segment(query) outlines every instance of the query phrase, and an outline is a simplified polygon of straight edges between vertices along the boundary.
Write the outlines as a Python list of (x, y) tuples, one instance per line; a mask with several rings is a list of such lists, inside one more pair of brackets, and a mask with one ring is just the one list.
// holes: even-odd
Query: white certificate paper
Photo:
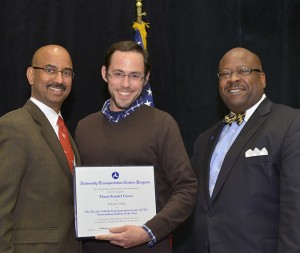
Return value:
[(154, 172), (154, 166), (129, 166), (99, 167), (85, 167), (77, 166), (74, 171), (74, 189), (76, 234), (77, 238), (88, 237), (93, 237), (97, 235), (110, 233), (108, 229), (111, 227), (116, 227), (124, 225), (136, 225), (141, 226), (155, 216), (156, 212)]

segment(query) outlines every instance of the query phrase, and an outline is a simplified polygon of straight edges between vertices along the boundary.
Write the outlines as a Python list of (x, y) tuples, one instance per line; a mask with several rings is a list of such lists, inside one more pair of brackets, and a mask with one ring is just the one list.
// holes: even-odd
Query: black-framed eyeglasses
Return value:
[(56, 67), (52, 66), (48, 66), (42, 67), (32, 66), (33, 69), (38, 69), (43, 70), (48, 74), (52, 76), (58, 75), (59, 71), (61, 73), (64, 78), (74, 78), (74, 73), (72, 69), (68, 69), (58, 70)]
[(259, 69), (243, 68), (241, 68), (236, 71), (222, 71), (218, 73), (217, 74), (218, 78), (221, 79), (227, 79), (231, 78), (233, 73), (234, 73), (239, 77), (246, 76), (250, 75), (251, 71), (252, 73), (253, 71), (262, 73), (263, 72)]
[(139, 73), (132, 73), (126, 74), (122, 72), (118, 72), (108, 73), (107, 71), (107, 75), (114, 79), (115, 81), (119, 81), (119, 82), (123, 81), (124, 77), (127, 76), (130, 82), (138, 82), (143, 80), (144, 76), (143, 76)]

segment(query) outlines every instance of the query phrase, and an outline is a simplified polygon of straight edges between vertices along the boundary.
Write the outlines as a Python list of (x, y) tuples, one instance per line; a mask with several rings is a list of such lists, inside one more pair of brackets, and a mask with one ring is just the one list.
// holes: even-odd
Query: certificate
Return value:
[(154, 166), (129, 166), (99, 167), (90, 167), (76, 166), (74, 172), (74, 188), (75, 218), (76, 234), (77, 238), (89, 237), (93, 237), (97, 235), (110, 233), (108, 228), (126, 225), (136, 225), (141, 226), (156, 215), (154, 172)]

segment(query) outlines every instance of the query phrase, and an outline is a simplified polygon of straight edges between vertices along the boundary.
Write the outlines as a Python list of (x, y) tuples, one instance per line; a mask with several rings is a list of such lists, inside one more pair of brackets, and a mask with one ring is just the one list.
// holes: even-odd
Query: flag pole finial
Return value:
[[(136, 0), (137, 18), (137, 22), (133, 22), (134, 36), (134, 41), (145, 49), (147, 49), (147, 41), (146, 37), (147, 37), (146, 27), (149, 28), (149, 23), (147, 23), (143, 22), (142, 17), (146, 15), (146, 12), (142, 12), (142, 0)], [(144, 104), (149, 106), (154, 107), (154, 103), (153, 100), (151, 87), (150, 83), (147, 79), (146, 82), (143, 88), (141, 95)]]
[(137, 16), (137, 23), (140, 24), (142, 23), (142, 16), (145, 16), (146, 14), (146, 12), (142, 12), (142, 0), (136, 0)]

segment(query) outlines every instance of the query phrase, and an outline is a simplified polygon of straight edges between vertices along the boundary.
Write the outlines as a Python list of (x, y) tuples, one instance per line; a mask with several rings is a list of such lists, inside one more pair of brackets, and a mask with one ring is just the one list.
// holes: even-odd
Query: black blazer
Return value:
[[(203, 253), (210, 249), (210, 253), (242, 253), (277, 252), (287, 253), (300, 252), (300, 111), (283, 105), (273, 104), (267, 97), (259, 106), (250, 118), (232, 145), (225, 157), (211, 199), (209, 195), (208, 186), (210, 160), (224, 124), (220, 122), (199, 136), (196, 140), (192, 162), (193, 167), (196, 172), (199, 182), (199, 191), (194, 215), (192, 239), (192, 252)], [(260, 150), (265, 148), (269, 154), (246, 157), (246, 152), (256, 148)]]

